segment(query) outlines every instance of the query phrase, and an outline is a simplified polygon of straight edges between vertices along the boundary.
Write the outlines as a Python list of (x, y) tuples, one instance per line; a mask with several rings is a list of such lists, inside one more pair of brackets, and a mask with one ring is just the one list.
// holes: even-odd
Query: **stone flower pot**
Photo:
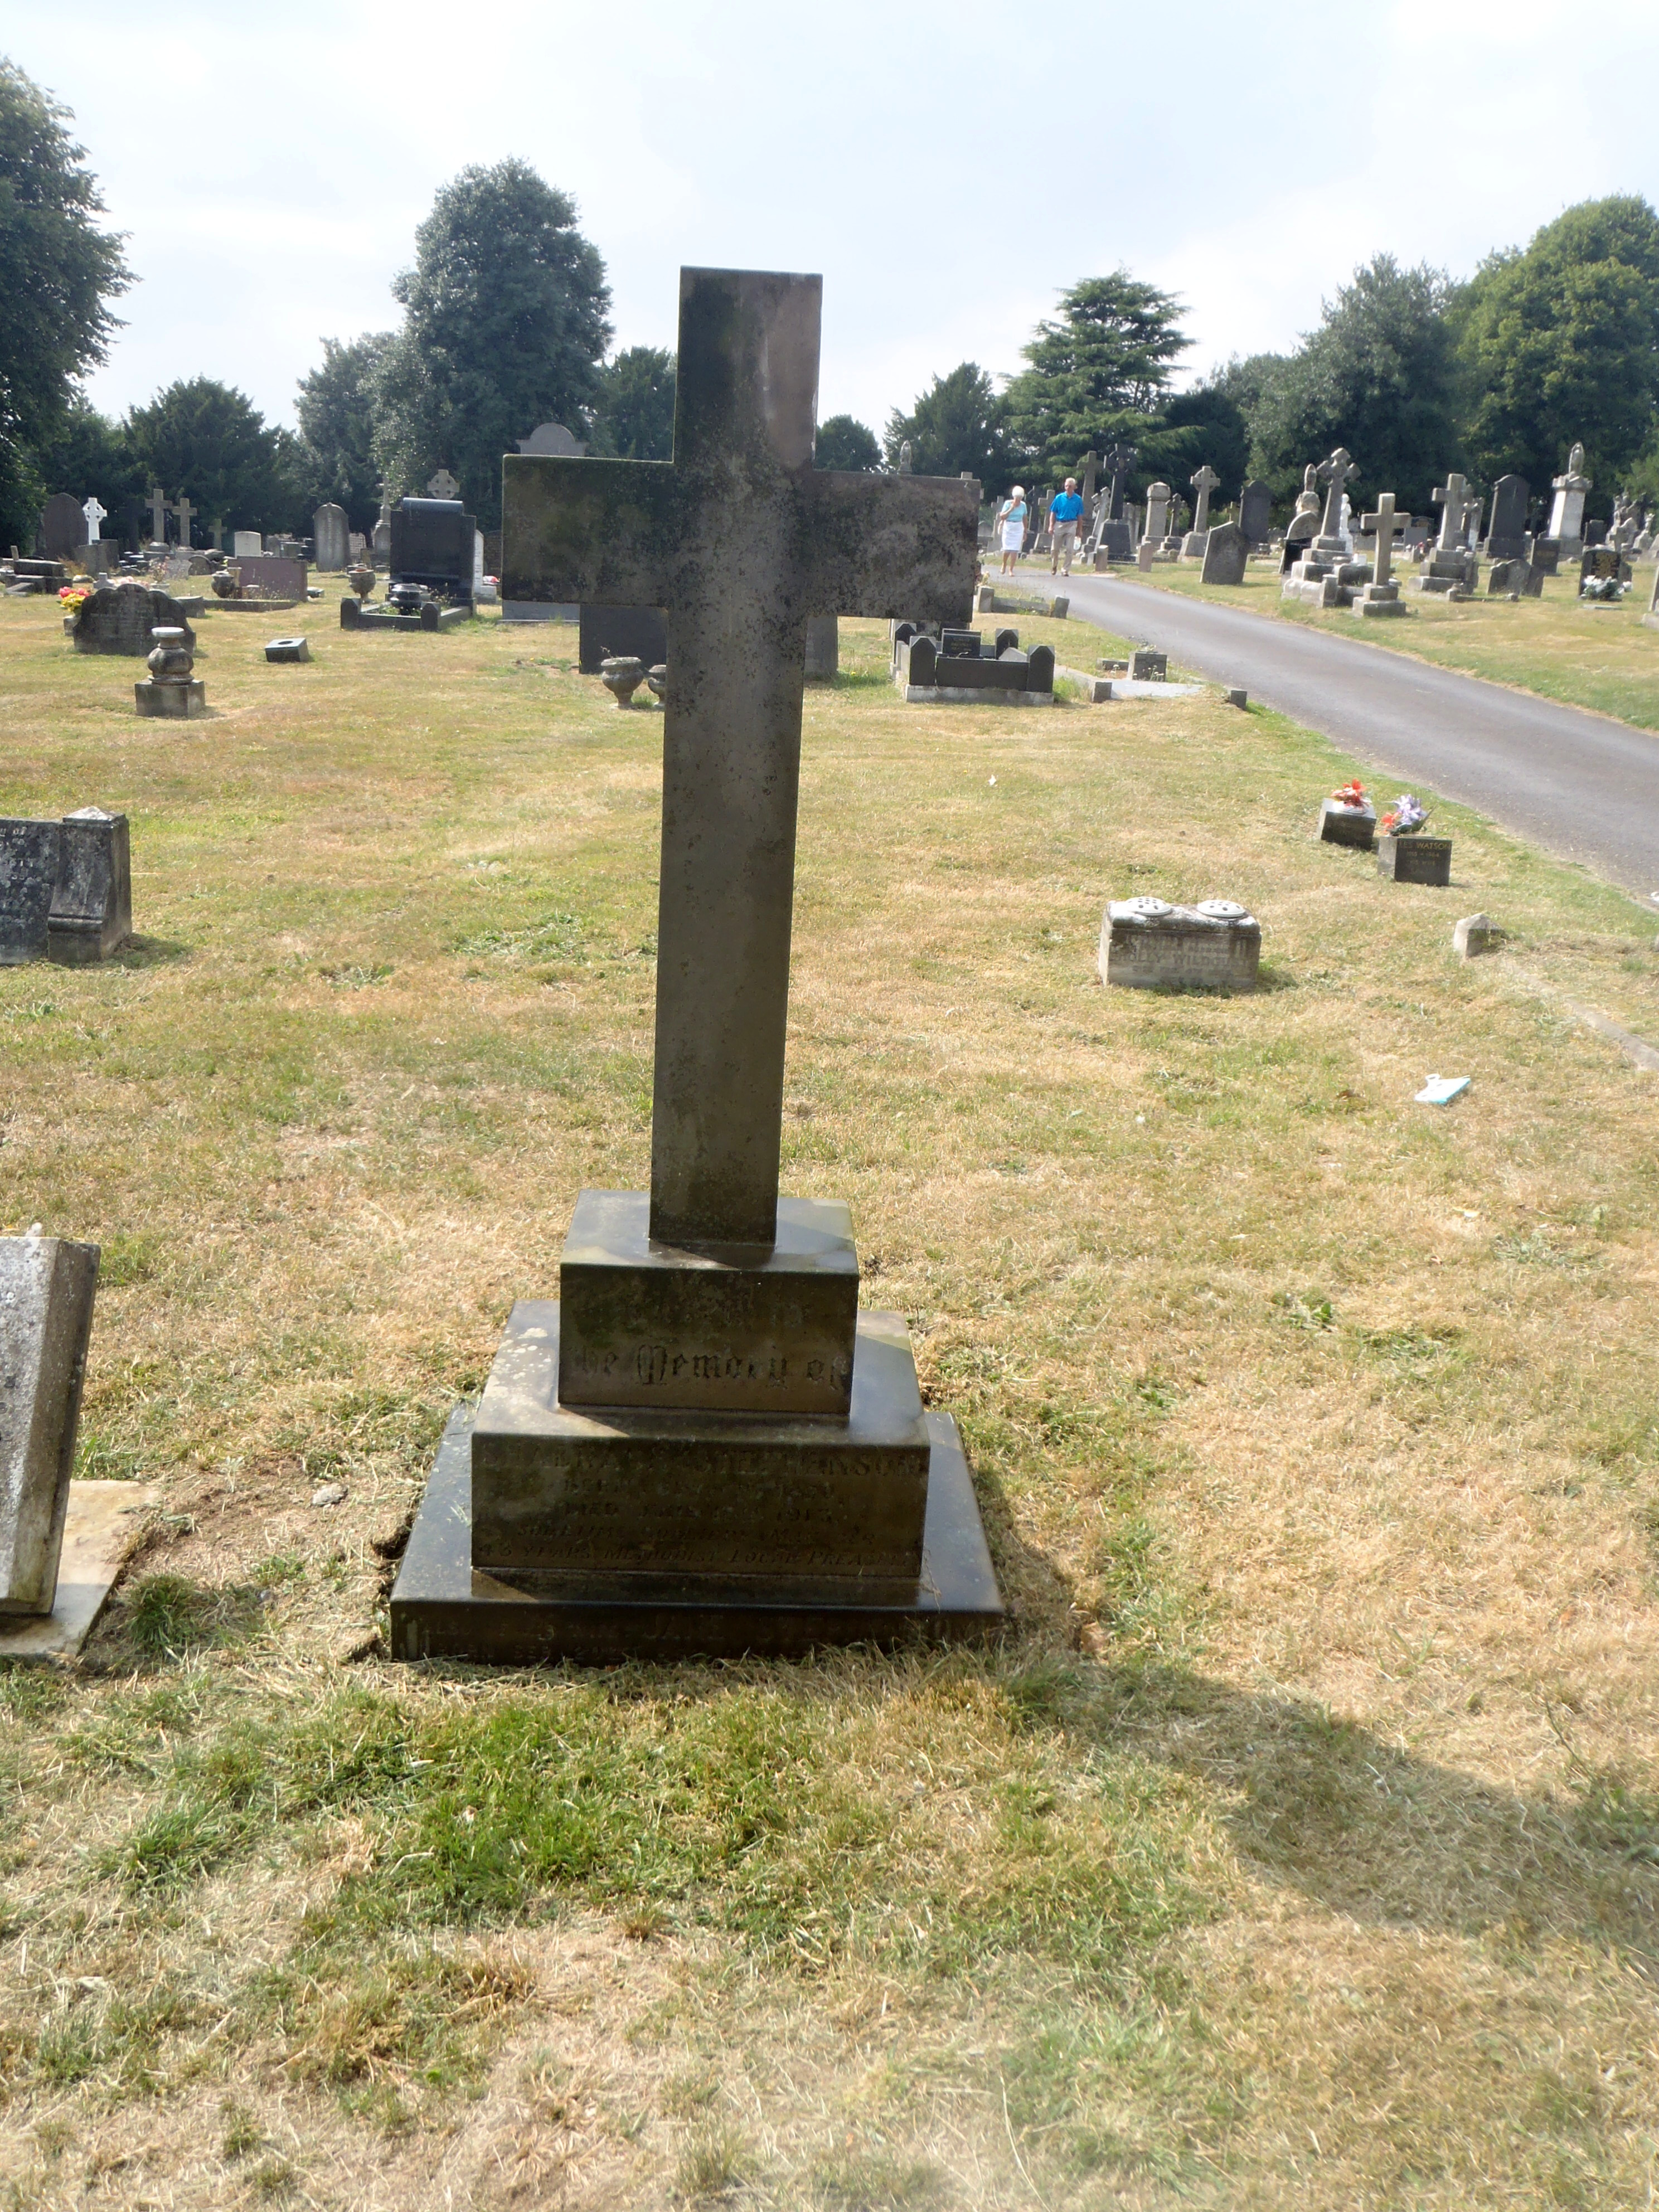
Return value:
[(365, 601), (373, 591), (376, 581), (376, 573), (372, 567), (360, 564), (353, 567), (348, 571), (348, 580), (361, 602)]
[(646, 681), (648, 688), (660, 705), (665, 702), (667, 672), (666, 665), (659, 665), (651, 668), (647, 673)]
[(185, 630), (179, 628), (157, 627), (151, 631), (155, 644), (147, 659), (153, 680), (158, 683), (185, 683), (190, 679), (193, 665), (193, 650)]
[(239, 576), (236, 572), (224, 568), (214, 572), (210, 578), (210, 587), (215, 595), (222, 599), (228, 599), (236, 595), (239, 586)]
[(635, 656), (611, 656), (601, 662), (600, 673), (601, 680), (612, 693), (619, 708), (630, 706), (634, 692), (646, 678), (645, 666), (641, 659)]

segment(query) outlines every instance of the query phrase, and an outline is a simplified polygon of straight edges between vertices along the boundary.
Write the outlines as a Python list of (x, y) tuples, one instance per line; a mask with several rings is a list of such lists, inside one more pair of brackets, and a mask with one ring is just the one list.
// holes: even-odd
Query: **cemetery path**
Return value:
[(1188, 669), (1236, 687), (1325, 735), (1372, 768), (1477, 808), (1488, 817), (1555, 854), (1578, 861), (1642, 896), (1659, 886), (1659, 738), (1614, 720), (1364, 643), (1108, 577), (1072, 577), (1072, 614), (1165, 652)]

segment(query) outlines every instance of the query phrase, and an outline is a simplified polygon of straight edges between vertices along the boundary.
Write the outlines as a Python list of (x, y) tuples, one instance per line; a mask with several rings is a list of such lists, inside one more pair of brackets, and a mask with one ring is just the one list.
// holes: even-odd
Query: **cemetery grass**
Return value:
[[(1402, 589), (1409, 616), (1391, 621), (1363, 621), (1345, 610), (1316, 609), (1281, 598), (1279, 572), (1266, 562), (1253, 562), (1241, 586), (1202, 586), (1195, 565), (1164, 564), (1147, 574), (1121, 569), (1113, 573), (1143, 584), (1314, 627), (1608, 715), (1638, 727), (1659, 730), (1659, 634), (1642, 626), (1654, 577), (1650, 566), (1639, 567), (1630, 592), (1614, 606), (1590, 608), (1577, 600), (1577, 573), (1545, 579), (1542, 598), (1516, 602), (1479, 596), (1462, 604)], [(1402, 584), (1411, 573), (1409, 563), (1395, 564)]]
[[(0, 607), (1, 811), (130, 811), (138, 939), (108, 968), (0, 969), (0, 1224), (96, 1238), (105, 1249), (79, 1472), (154, 1485), (154, 1526), (76, 1674), (0, 1673), (0, 2176), (9, 2204), (758, 2204), (823, 2208), (1629, 2205), (1653, 2182), (1659, 1768), (1655, 1760), (1659, 1204), (1649, 1077), (1574, 1020), (1588, 1003), (1659, 1042), (1659, 960), (1630, 901), (1452, 809), (1454, 888), (1399, 889), (1311, 834), (1318, 799), (1352, 764), (1279, 718), (1198, 700), (1036, 713), (900, 707), (878, 625), (843, 623), (844, 677), (807, 699), (783, 1186), (851, 1200), (871, 1302), (907, 1313), (929, 1398), (961, 1421), (1012, 1619), (990, 1650), (589, 1673), (394, 1668), (381, 1641), (395, 1559), (448, 1407), (478, 1389), (513, 1298), (546, 1291), (576, 1191), (647, 1176), (659, 723), (573, 673), (574, 631), (478, 625), (439, 638), (342, 636), (329, 592), (307, 667), (267, 669), (258, 624), (200, 623), (209, 721), (138, 722), (129, 661), (71, 657), (47, 606)], [(1241, 897), (1265, 921), (1264, 988), (1249, 999), (1103, 991), (1093, 963), (1106, 898)], [(1454, 966), (1451, 921), (1483, 907), (1511, 932), (1503, 954)], [(1452, 1110), (1411, 1104), (1431, 1072), (1474, 1078)]]

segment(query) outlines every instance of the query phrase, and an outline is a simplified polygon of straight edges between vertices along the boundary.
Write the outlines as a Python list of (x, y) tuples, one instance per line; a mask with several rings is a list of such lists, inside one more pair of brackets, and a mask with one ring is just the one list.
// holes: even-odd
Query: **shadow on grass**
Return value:
[(106, 964), (129, 969), (140, 970), (164, 963), (185, 960), (193, 957), (195, 947), (183, 942), (134, 933), (123, 939), (118, 950)]

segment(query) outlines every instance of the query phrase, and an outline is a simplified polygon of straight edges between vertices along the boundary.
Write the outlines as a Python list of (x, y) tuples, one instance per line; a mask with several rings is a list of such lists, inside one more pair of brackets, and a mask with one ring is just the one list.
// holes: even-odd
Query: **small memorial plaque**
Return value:
[(1345, 805), (1334, 797), (1328, 797), (1322, 802), (1319, 818), (1321, 841), (1370, 850), (1375, 842), (1376, 818), (1374, 808), (1368, 801), (1357, 805)]
[(1254, 989), (1258, 980), (1261, 925), (1240, 904), (1223, 900), (1206, 900), (1188, 909), (1149, 896), (1109, 903), (1102, 932), (1098, 964), (1103, 983), (1135, 988)]
[(1449, 839), (1429, 837), (1418, 834), (1403, 836), (1385, 836), (1377, 841), (1378, 872), (1389, 880), (1442, 887), (1449, 885), (1452, 843)]

